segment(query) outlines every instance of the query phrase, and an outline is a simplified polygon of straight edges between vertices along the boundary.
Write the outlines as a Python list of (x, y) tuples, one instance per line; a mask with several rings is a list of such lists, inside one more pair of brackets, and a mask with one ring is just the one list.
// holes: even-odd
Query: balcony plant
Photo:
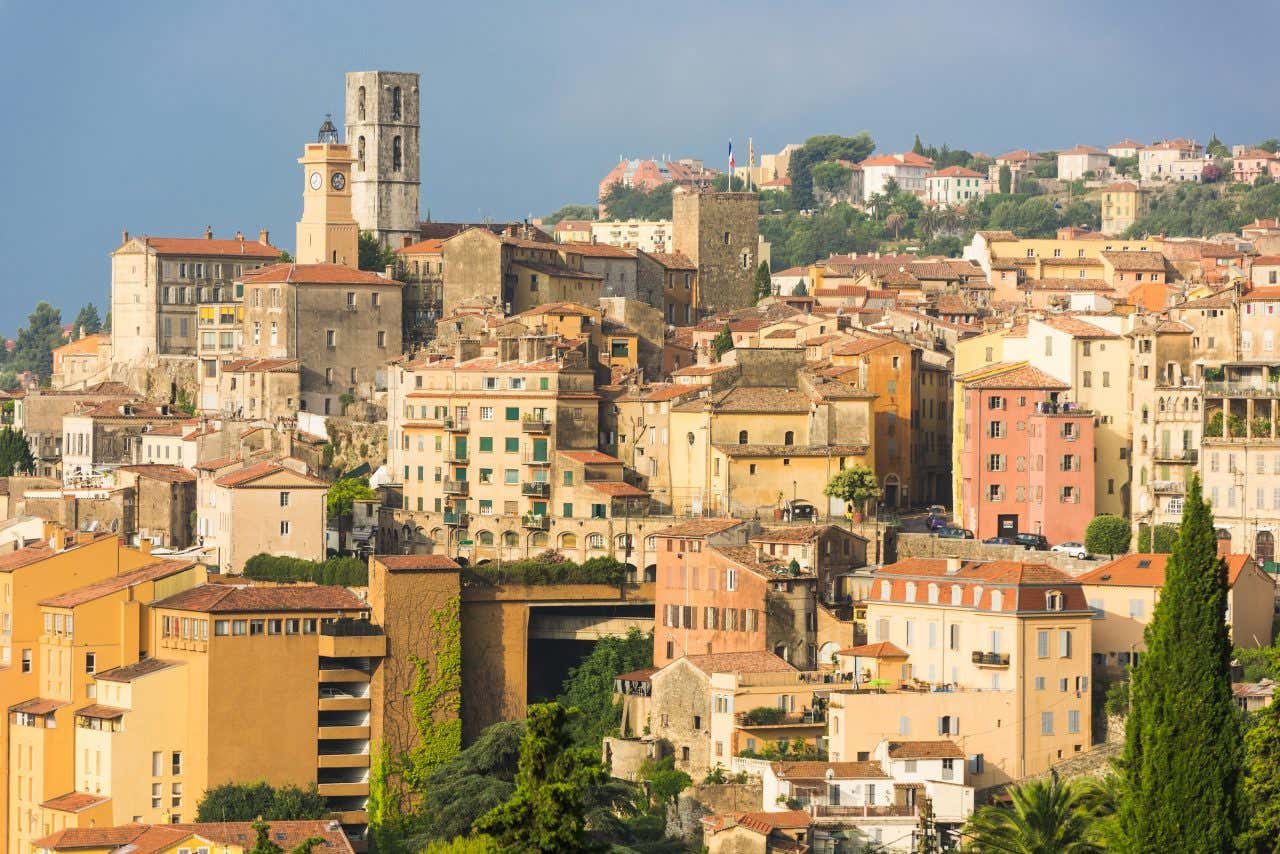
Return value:
[(782, 723), (785, 719), (786, 713), (783, 709), (776, 707), (760, 706), (743, 713), (743, 723), (750, 726), (773, 725)]
[(1222, 410), (1215, 410), (1207, 421), (1204, 430), (1204, 436), (1212, 438), (1223, 437), (1224, 416)]
[(1231, 438), (1244, 438), (1246, 435), (1246, 431), (1244, 419), (1238, 415), (1232, 414), (1227, 417), (1227, 424), (1228, 432)]

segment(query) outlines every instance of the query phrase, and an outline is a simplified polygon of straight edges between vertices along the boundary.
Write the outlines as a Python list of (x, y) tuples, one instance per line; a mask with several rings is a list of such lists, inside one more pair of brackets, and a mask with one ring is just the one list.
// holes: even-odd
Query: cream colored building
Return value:
[(1042, 564), (997, 561), (985, 563), (910, 558), (877, 571), (866, 602), (869, 641), (889, 641), (908, 653), (898, 680), (885, 691), (832, 690), (828, 715), (828, 742), (831, 761), (853, 761), (885, 740), (948, 737), (964, 752), (973, 786), (983, 788), (1039, 773), (1091, 745), (1091, 697), (1089, 689), (1092, 615), (1079, 584), (1061, 572)]
[(213, 550), (217, 566), (225, 573), (240, 573), (248, 559), (260, 553), (318, 560), (325, 558), (326, 495), (328, 483), (305, 472), (305, 465), (295, 460), (268, 460), (247, 465), (232, 461), (223, 466), (200, 469), (197, 484), (196, 538), (203, 548)]
[[(1095, 615), (1093, 626), (1093, 666), (1099, 669), (1122, 670), (1127, 666), (1136, 666), (1146, 650), (1144, 632), (1154, 613), (1164, 582), (1169, 555), (1136, 553), (1122, 556), (1077, 578)], [(1228, 570), (1228, 596), (1226, 617), (1234, 646), (1249, 648), (1269, 647), (1271, 643), (1276, 581), (1247, 554), (1231, 554), (1224, 557)]]
[(595, 221), (590, 223), (589, 242), (602, 243), (628, 249), (637, 249), (649, 253), (666, 253), (672, 251), (672, 220), (645, 221), (641, 220), (628, 220), (626, 221)]

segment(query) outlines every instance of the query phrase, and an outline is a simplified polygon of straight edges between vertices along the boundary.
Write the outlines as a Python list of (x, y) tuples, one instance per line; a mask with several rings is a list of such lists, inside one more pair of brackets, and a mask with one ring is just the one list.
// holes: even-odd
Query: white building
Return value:
[(930, 159), (912, 152), (897, 154), (888, 154), (869, 158), (859, 163), (863, 174), (863, 201), (882, 193), (888, 181), (892, 178), (901, 190), (923, 195), (926, 190), (926, 178), (933, 170), (934, 162)]
[(590, 223), (590, 238), (592, 242), (606, 244), (627, 249), (638, 249), (648, 253), (664, 253), (672, 251), (672, 220), (649, 221), (635, 220), (627, 221), (596, 221)]
[(1110, 173), (1110, 153), (1088, 146), (1078, 145), (1070, 149), (1059, 152), (1057, 156), (1058, 168), (1058, 180), (1075, 180), (1087, 177), (1104, 177)]
[(1143, 148), (1138, 151), (1138, 160), (1139, 175), (1143, 181), (1161, 180), (1170, 181), (1187, 181), (1198, 182), (1204, 167), (1211, 160), (1202, 156), (1203, 147), (1191, 140), (1183, 139), (1163, 141)]
[(928, 175), (926, 182), (927, 191), (926, 196), (928, 200), (945, 207), (965, 204), (984, 195), (984, 181), (981, 173), (959, 166), (951, 166)]

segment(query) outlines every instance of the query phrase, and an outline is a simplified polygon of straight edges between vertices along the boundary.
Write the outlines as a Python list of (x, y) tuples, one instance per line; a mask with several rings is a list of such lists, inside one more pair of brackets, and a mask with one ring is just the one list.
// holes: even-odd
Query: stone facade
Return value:
[(759, 250), (758, 217), (758, 195), (753, 193), (714, 193), (678, 192), (673, 194), (673, 250), (690, 258), (698, 268), (698, 311), (705, 313), (743, 308), (753, 304), (753, 285)]
[(385, 244), (398, 247), (404, 235), (417, 239), (420, 207), (420, 76), (416, 73), (382, 71), (348, 72), (346, 78), (346, 136), (355, 159), (352, 175), (353, 209), (361, 230), (371, 231)]

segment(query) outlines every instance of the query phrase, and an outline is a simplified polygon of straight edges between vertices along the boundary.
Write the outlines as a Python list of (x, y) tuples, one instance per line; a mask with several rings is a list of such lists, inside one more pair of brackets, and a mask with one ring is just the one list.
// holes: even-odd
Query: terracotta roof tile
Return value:
[(166, 578), (194, 567), (197, 563), (187, 560), (160, 560), (153, 563), (71, 590), (44, 599), (38, 602), (40, 606), (60, 608), (72, 608), (129, 588), (135, 585)]
[(837, 654), (841, 655), (874, 658), (907, 658), (910, 654), (891, 642), (883, 641), (875, 643), (861, 645), (838, 650)]
[(275, 283), (308, 284), (336, 284), (401, 286), (396, 280), (386, 278), (376, 273), (358, 270), (341, 264), (303, 264), (283, 263), (269, 266), (246, 274), (243, 281), (247, 284)]
[(422, 555), (375, 555), (371, 558), (381, 563), (390, 571), (434, 570), (457, 571), (461, 566), (452, 559), (442, 554), (424, 554)]
[(149, 479), (174, 483), (184, 483), (196, 481), (196, 475), (191, 470), (181, 466), (161, 464), (139, 464), (120, 466), (116, 470), (130, 472)]
[(724, 532), (746, 523), (741, 520), (734, 518), (700, 518), (676, 524), (655, 532), (655, 536), (685, 538), (699, 538)]
[(765, 650), (753, 651), (716, 653), (703, 655), (686, 656), (684, 660), (698, 669), (709, 675), (713, 673), (736, 673), (798, 672), (794, 666), (773, 653)]
[(585, 257), (610, 258), (625, 260), (635, 260), (635, 252), (611, 244), (601, 243), (567, 242), (560, 244), (565, 251), (580, 254)]
[(121, 708), (99, 704), (91, 704), (75, 710), (75, 715), (85, 717), (106, 720), (112, 720), (122, 718), (127, 710)]
[(134, 663), (110, 669), (96, 674), (96, 679), (113, 682), (130, 682), (138, 678), (178, 666), (181, 662), (152, 658), (146, 658)]
[(588, 481), (584, 485), (593, 490), (611, 497), (648, 497), (648, 491), (627, 483), (618, 481)]
[(992, 376), (967, 382), (967, 388), (992, 389), (1033, 389), (1066, 390), (1070, 389), (1070, 385), (1031, 365), (1024, 365), (1002, 371)]
[[(796, 829), (809, 827), (812, 822), (810, 814), (803, 810), (788, 810), (776, 812), (736, 812), (728, 814), (706, 816), (702, 820), (707, 829), (713, 833), (736, 826), (740, 826), (760, 834), (767, 836), (775, 829)], [(771, 850), (775, 850), (780, 846), (771, 842)]]
[(643, 253), (655, 260), (664, 267), (671, 270), (690, 271), (696, 271), (698, 266), (682, 253), (676, 252), (670, 253)]
[[(170, 848), (190, 837), (205, 839), (222, 848), (237, 847), (247, 851), (252, 847), (256, 834), (250, 822), (220, 822), (152, 825), (133, 824), (116, 827), (69, 827), (35, 841), (36, 847), (57, 851), (96, 848), (115, 849), (127, 845), (130, 854), (150, 854)], [(288, 851), (310, 838), (320, 838), (324, 843), (318, 848), (338, 854), (350, 854), (353, 849), (344, 832), (326, 820), (306, 821), (270, 821), (271, 842)]]
[(1069, 315), (1050, 315), (1045, 318), (1044, 323), (1054, 329), (1070, 334), (1073, 338), (1088, 339), (1119, 338), (1119, 334)]
[(176, 594), (152, 604), (153, 608), (209, 613), (340, 611), (365, 611), (369, 606), (344, 587), (330, 586), (299, 586), (261, 587), (205, 584)]
[(70, 704), (68, 702), (56, 699), (40, 698), (32, 698), (10, 706), (8, 711), (32, 714), (47, 714)]
[(221, 256), (240, 256), (256, 259), (274, 259), (280, 256), (281, 250), (273, 246), (252, 240), (189, 238), (144, 237), (140, 238), (144, 245), (162, 255)]
[(105, 796), (74, 791), (45, 801), (40, 804), (42, 808), (64, 812), (77, 813), (110, 800), (111, 799)]
[(1103, 251), (1101, 256), (1110, 263), (1115, 270), (1127, 272), (1163, 272), (1165, 268), (1165, 259), (1162, 253), (1157, 252), (1127, 251)]
[(617, 458), (596, 450), (562, 450), (556, 452), (560, 455), (576, 462), (584, 464), (607, 464), (622, 465), (622, 461)]
[(964, 753), (955, 743), (948, 739), (940, 740), (890, 741), (888, 745), (888, 754), (890, 759), (927, 759), (964, 758)]
[(40, 562), (52, 556), (57, 553), (44, 541), (39, 541), (20, 549), (0, 555), (0, 573), (8, 573), (20, 568)]
[(795, 525), (767, 528), (761, 533), (750, 537), (750, 542), (803, 544), (812, 542), (828, 532), (835, 531), (841, 533), (848, 533), (860, 539), (866, 539), (835, 525), (817, 524), (808, 525)]
[(815, 761), (782, 761), (771, 763), (770, 768), (778, 778), (788, 780), (825, 780), (829, 770), (833, 779), (845, 780), (856, 779), (887, 779), (888, 775), (884, 772), (879, 763), (871, 761), (835, 762)]
[(735, 444), (714, 444), (714, 448), (727, 456), (734, 458), (757, 457), (761, 458), (780, 457), (796, 458), (842, 456), (858, 456), (866, 453), (869, 449), (867, 444), (815, 445), (811, 446), (799, 445)]
[(236, 471), (224, 475), (216, 479), (215, 483), (219, 486), (226, 488), (237, 488), (247, 486), (260, 479), (279, 472), (285, 472), (303, 481), (309, 486), (327, 488), (330, 484), (319, 478), (296, 471), (276, 461), (272, 460), (257, 463)]
[[(1169, 554), (1158, 554), (1135, 553), (1122, 556), (1076, 578), (1077, 582), (1083, 585), (1159, 588), (1163, 586)], [(1230, 554), (1223, 557), (1227, 565), (1229, 585), (1234, 585), (1251, 560), (1248, 554)]]

